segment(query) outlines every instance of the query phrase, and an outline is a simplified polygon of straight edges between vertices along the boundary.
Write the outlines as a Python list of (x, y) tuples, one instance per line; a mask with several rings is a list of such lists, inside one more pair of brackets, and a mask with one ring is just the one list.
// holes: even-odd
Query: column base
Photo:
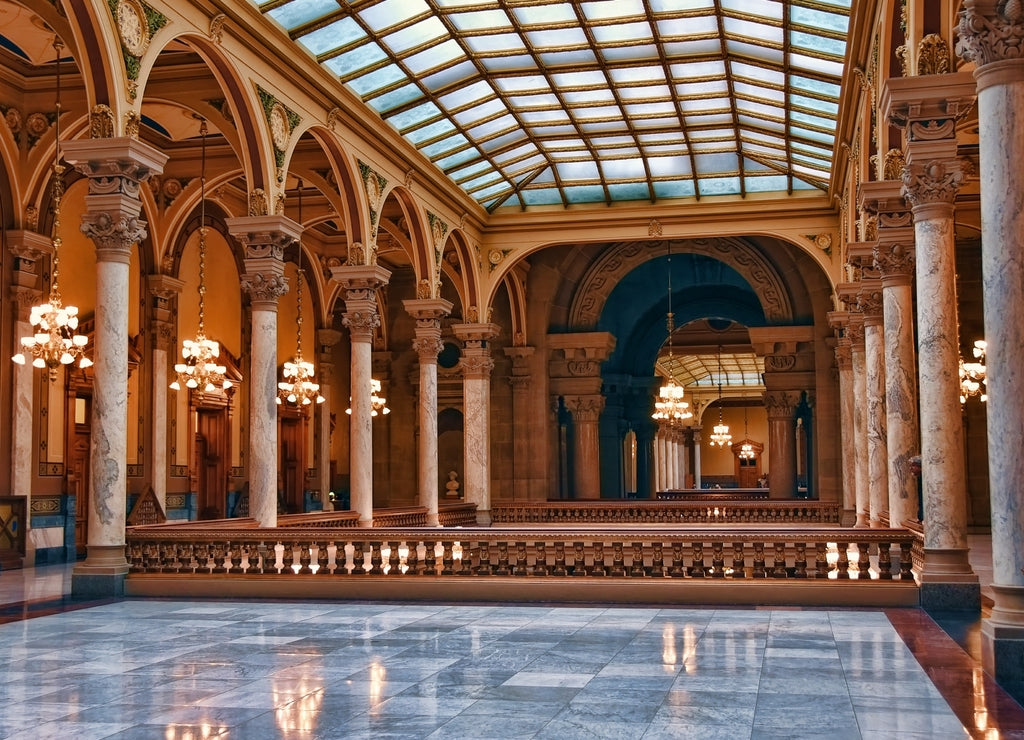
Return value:
[(989, 617), (982, 620), (981, 631), (982, 660), (984, 669), (1018, 702), (1024, 703), (1024, 587), (992, 585), (994, 604)]
[(477, 525), (483, 527), (490, 527), (492, 523), (490, 510), (477, 510), (476, 515)]
[(869, 525), (867, 512), (858, 512), (856, 515), (856, 521), (855, 528), (867, 528)]
[(71, 598), (78, 599), (118, 598), (124, 597), (124, 582), (129, 569), (125, 556), (123, 545), (111, 546), (102, 546), (88, 545), (86, 560), (74, 566), (71, 578)]
[(439, 517), (437, 513), (428, 512), (426, 516), (426, 526), (431, 527), (440, 527)]
[(925, 610), (940, 611), (971, 611), (980, 612), (981, 606), (980, 583), (969, 562), (967, 549), (931, 549), (925, 548), (925, 564), (920, 576), (921, 605)]

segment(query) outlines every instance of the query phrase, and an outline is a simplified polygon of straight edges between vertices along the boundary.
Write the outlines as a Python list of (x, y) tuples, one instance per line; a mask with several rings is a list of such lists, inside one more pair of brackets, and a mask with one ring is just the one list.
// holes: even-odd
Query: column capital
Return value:
[(793, 419), (795, 416), (796, 409), (800, 401), (800, 394), (794, 391), (765, 391), (764, 398), (768, 419)]
[(942, 158), (928, 159), (923, 157), (916, 161), (909, 159), (904, 171), (904, 195), (917, 214), (921, 207), (937, 205), (944, 206), (952, 206), (958, 194), (965, 177), (968, 166), (966, 162), (958, 158)]
[(284, 250), (293, 243), (300, 239), (303, 229), (298, 223), (282, 215), (266, 215), (229, 218), (224, 220), (229, 232), (244, 248), (247, 263), (250, 259), (267, 258), (283, 262)]
[(289, 288), (287, 281), (284, 277), (284, 263), (282, 259), (272, 256), (247, 257), (244, 262), (245, 270), (241, 280), (241, 288), (250, 295), (253, 308), (258, 308), (265, 310), (276, 311), (279, 298), (288, 292)]
[(837, 366), (840, 371), (847, 371), (852, 369), (852, 342), (848, 337), (842, 337), (834, 350), (835, 351)]
[(353, 300), (375, 300), (375, 292), (380, 288), (387, 285), (392, 273), (380, 265), (342, 265), (331, 267), (331, 279), (339, 284), (345, 292), (345, 299), (346, 305)]
[(451, 327), (456, 337), (463, 341), (467, 347), (485, 347), (487, 341), (496, 337), (500, 334), (500, 326), (493, 323), (464, 323), (460, 324), (455, 324)]
[(883, 282), (883, 286), (896, 285), (909, 285), (914, 272), (914, 260), (913, 239), (911, 234), (909, 243), (893, 243), (881, 240), (875, 245), (873, 252), (873, 266), (881, 275)]
[(959, 37), (955, 52), (967, 61), (972, 61), (980, 68), (993, 63), (1008, 60), (1020, 60), (1024, 41), (1024, 8), (1017, 2), (1002, 3), (997, 0), (964, 0), (958, 27)]
[(416, 320), (415, 337), (412, 343), (420, 362), (433, 364), (437, 362), (437, 358), (443, 347), (441, 340), (441, 319), (448, 315), (452, 308), (452, 303), (446, 300), (426, 298), (420, 299), (404, 300), (403, 304), (407, 312)]
[(494, 366), (494, 362), (490, 355), (489, 349), (485, 348), (481, 348), (475, 351), (480, 354), (466, 354), (459, 360), (459, 368), (463, 371), (463, 378), (489, 379)]
[(419, 299), (407, 299), (403, 301), (403, 306), (408, 314), (417, 321), (418, 325), (420, 321), (437, 322), (449, 315), (453, 307), (452, 302), (438, 298), (421, 298)]
[(854, 351), (864, 351), (864, 314), (858, 309), (856, 310), (851, 310), (846, 335), (850, 339), (851, 347)]
[(865, 326), (881, 326), (883, 322), (883, 301), (881, 281), (874, 279), (861, 281), (858, 297), (858, 306), (863, 315)]
[(603, 395), (595, 394), (590, 395), (570, 396), (564, 397), (565, 405), (572, 415), (574, 420), (578, 422), (597, 422), (604, 408), (606, 400)]
[(322, 352), (327, 348), (332, 347), (340, 342), (343, 334), (335, 329), (320, 329), (316, 331), (316, 340)]
[(156, 349), (170, 350), (173, 333), (172, 323), (173, 315), (173, 299), (180, 294), (184, 285), (183, 281), (165, 274), (153, 274), (147, 276), (146, 281), (151, 300), (151, 306), (153, 310), (151, 330)]
[(882, 116), (893, 126), (904, 130), (908, 143), (954, 138), (956, 123), (973, 108), (976, 97), (976, 83), (970, 71), (957, 73), (920, 75), (888, 79), (884, 82), (879, 101)]

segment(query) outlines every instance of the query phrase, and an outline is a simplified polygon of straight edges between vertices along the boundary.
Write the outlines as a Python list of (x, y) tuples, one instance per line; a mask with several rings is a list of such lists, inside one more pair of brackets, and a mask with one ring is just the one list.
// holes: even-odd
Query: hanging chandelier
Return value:
[(713, 427), (713, 432), (710, 436), (710, 445), (722, 447), (731, 442), (732, 436), (729, 432), (729, 426), (723, 423), (722, 414), (723, 407), (722, 402), (723, 398), (722, 393), (722, 375), (721, 346), (718, 347), (718, 365), (719, 375), (718, 379), (719, 413), (719, 423)]
[[(300, 241), (298, 249), (296, 301), (297, 305), (297, 346), (296, 353), (292, 361), (284, 363), (282, 372), (283, 380), (278, 383), (278, 394), (276, 400), (278, 404), (285, 402), (292, 405), (305, 406), (315, 403), (322, 403), (326, 400), (319, 392), (320, 386), (315, 381), (315, 372), (313, 363), (304, 360), (302, 353), (302, 288), (303, 284), (302, 247)], [(302, 184), (301, 179), (298, 184), (298, 217), (300, 225), (302, 224)]]
[(693, 415), (689, 408), (689, 404), (684, 399), (684, 388), (678, 385), (673, 376), (674, 369), (673, 352), (674, 315), (672, 309), (671, 264), (671, 242), (668, 254), (668, 310), (666, 316), (666, 323), (669, 353), (668, 364), (668, 382), (662, 385), (655, 400), (655, 411), (652, 415), (653, 420), (666, 421), (671, 424), (677, 424)]
[(748, 411), (746, 405), (744, 408), (744, 440), (740, 448), (738, 455), (739, 459), (749, 460), (753, 459), (757, 456), (749, 440), (748, 427)]
[(201, 118), (200, 131), (202, 139), (201, 149), (199, 253), (199, 282), (198, 291), (199, 297), (198, 330), (194, 339), (183, 339), (181, 353), (183, 361), (173, 365), (177, 377), (170, 385), (171, 389), (180, 390), (182, 386), (191, 389), (200, 389), (205, 392), (213, 392), (217, 390), (227, 390), (232, 387), (232, 381), (225, 377), (226, 367), (218, 362), (220, 347), (218, 342), (206, 337), (204, 321), (206, 289), (205, 285), (206, 225), (206, 202), (205, 198), (206, 174), (206, 141), (208, 130), (206, 118)]
[[(371, 378), (370, 382), (371, 386), (371, 416), (385, 415), (390, 414), (391, 410), (387, 405), (386, 399), (379, 395), (382, 389), (381, 383), (378, 379)], [(351, 415), (352, 411), (351, 407), (346, 409), (346, 414)]]
[(959, 362), (960, 392), (960, 402), (965, 404), (968, 398), (979, 395), (981, 403), (987, 402), (987, 391), (985, 359), (987, 344), (985, 340), (974, 341), (973, 352), (976, 362), (965, 363), (961, 358)]
[(84, 353), (88, 340), (87, 336), (76, 333), (79, 323), (77, 306), (63, 306), (59, 286), (59, 254), (62, 241), (60, 234), (60, 215), (64, 186), (63, 176), (65, 168), (60, 162), (61, 68), (61, 54), (64, 44), (56, 37), (53, 44), (56, 55), (55, 151), (52, 166), (52, 205), (53, 219), (51, 231), (51, 278), (48, 302), (30, 308), (29, 321), (33, 329), (33, 334), (19, 339), (23, 350), (11, 358), (16, 364), (24, 365), (30, 356), (32, 366), (40, 369), (47, 368), (50, 382), (56, 381), (60, 366), (76, 363), (83, 369), (94, 364)]

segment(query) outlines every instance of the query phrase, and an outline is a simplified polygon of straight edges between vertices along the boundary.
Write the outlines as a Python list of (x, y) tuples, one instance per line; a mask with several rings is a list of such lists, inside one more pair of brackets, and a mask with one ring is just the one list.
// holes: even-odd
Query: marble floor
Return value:
[(130, 600), (89, 603), (67, 601), (67, 566), (0, 572), (0, 738), (43, 740), (54, 738), (189, 738), (575, 738), (794, 738), (865, 739), (1024, 738), (1024, 711), (982, 672), (973, 658), (920, 609), (860, 610), (721, 608), (609, 608), (597, 606), (400, 604), (313, 602)]

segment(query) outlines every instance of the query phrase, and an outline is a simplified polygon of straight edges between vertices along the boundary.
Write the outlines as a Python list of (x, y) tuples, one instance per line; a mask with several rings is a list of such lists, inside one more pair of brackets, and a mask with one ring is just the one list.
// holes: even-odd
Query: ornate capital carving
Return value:
[(254, 302), (276, 302), (280, 297), (288, 292), (288, 285), (283, 275), (271, 270), (264, 270), (260, 271), (247, 271), (240, 281), (243, 291), (248, 292)]
[(842, 342), (836, 346), (835, 351), (837, 367), (842, 371), (847, 371), (852, 370), (852, 349), (849, 342)]
[(565, 405), (572, 415), (575, 422), (597, 422), (605, 405), (605, 398), (600, 395), (586, 395), (582, 396), (566, 396), (564, 399)]
[(129, 211), (100, 211), (84, 213), (82, 219), (81, 231), (96, 244), (98, 261), (126, 261), (130, 260), (131, 247), (147, 237), (146, 223)]
[(956, 51), (966, 61), (972, 61), (979, 67), (999, 61), (1021, 58), (1024, 54), (1024, 5), (1018, 0), (1003, 0), (999, 2), (972, 0), (965, 0), (958, 27), (959, 36)]
[(418, 335), (412, 341), (412, 345), (421, 363), (436, 363), (439, 354), (443, 348), (443, 344), (440, 339), (439, 333), (435, 336), (425, 334), (421, 336), (417, 330)]
[(901, 244), (879, 244), (874, 245), (873, 252), (873, 267), (880, 272), (883, 278), (900, 277), (909, 277), (913, 275), (914, 263), (912, 251)]
[(800, 394), (793, 391), (765, 391), (764, 398), (768, 417), (778, 419), (791, 419), (795, 416), (795, 412), (800, 400)]
[(954, 203), (964, 177), (964, 169), (960, 160), (932, 160), (926, 162), (908, 164), (904, 171), (902, 192), (909, 203), (913, 206), (935, 203)]
[(474, 354), (472, 355), (466, 355), (461, 358), (459, 365), (465, 378), (489, 378), (494, 366), (494, 362), (489, 354)]
[(883, 299), (881, 289), (869, 287), (863, 287), (858, 297), (858, 305), (866, 321), (877, 318), (881, 318), (883, 310)]
[(353, 342), (359, 341), (370, 342), (376, 329), (380, 324), (380, 317), (374, 307), (367, 310), (360, 310), (346, 311), (343, 315), (343, 325), (349, 329), (351, 338)]

